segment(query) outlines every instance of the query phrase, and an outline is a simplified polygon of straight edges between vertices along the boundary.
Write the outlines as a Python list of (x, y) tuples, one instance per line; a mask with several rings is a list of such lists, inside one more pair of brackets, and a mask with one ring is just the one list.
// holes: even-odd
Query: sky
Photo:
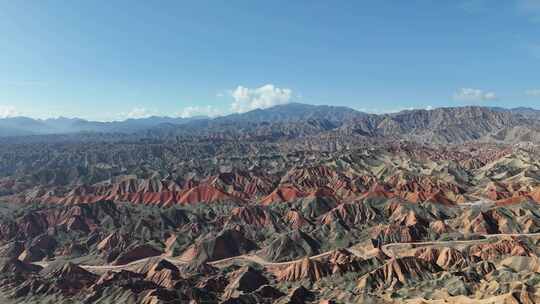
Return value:
[(392, 112), (405, 109), (471, 105), (514, 107), (521, 106), (540, 108), (540, 0), (462, 0), (360, 1), (224, 0), (170, 1), (116, 0), (112, 1), (0, 0), (0, 117), (17, 116), (44, 118), (64, 116), (106, 121), (161, 115), (170, 116), (221, 115), (292, 102), (348, 106), (358, 110), (374, 113)]

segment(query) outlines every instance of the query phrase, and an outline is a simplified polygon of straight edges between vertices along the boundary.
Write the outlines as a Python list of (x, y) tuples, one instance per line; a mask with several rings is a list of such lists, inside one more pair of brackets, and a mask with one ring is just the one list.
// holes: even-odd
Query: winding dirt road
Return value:
[[(161, 258), (175, 265), (184, 265), (189, 263), (190, 261), (182, 259), (181, 257), (172, 257), (165, 255), (143, 258), (124, 265), (99, 265), (95, 266), (89, 265), (78, 265), (81, 267), (89, 271), (105, 271), (109, 270), (114, 271), (126, 270), (141, 265), (154, 259)], [(240, 261), (242, 260), (256, 263), (266, 267), (279, 266), (284, 266), (303, 260), (305, 257), (295, 260), (283, 262), (269, 262), (258, 256), (253, 254), (247, 254), (214, 261), (208, 262), (209, 265), (216, 265), (223, 264), (235, 261)], [(335, 250), (331, 250), (320, 254), (308, 257), (311, 259), (317, 259), (325, 257), (331, 254)], [(44, 267), (49, 263), (34, 263)]]
[[(487, 242), (491, 239), (495, 238), (514, 237), (540, 237), (540, 233), (533, 233), (529, 234), (499, 234), (485, 235), (484, 239), (470, 240), (444, 241), (412, 242), (406, 243), (392, 243), (381, 246), (382, 252), (392, 258), (400, 257), (394, 251), (395, 247), (409, 246), (414, 248), (428, 246), (453, 246), (483, 242)], [(129, 270), (157, 258), (161, 258), (175, 265), (184, 265), (189, 263), (189, 260), (185, 260), (180, 257), (172, 257), (165, 255), (143, 258), (124, 265), (78, 265), (81, 267), (92, 272)], [(304, 260), (305, 257), (295, 260), (283, 262), (269, 262), (254, 254), (247, 254), (214, 261), (207, 263), (215, 266), (235, 261), (247, 261), (256, 263), (266, 267), (279, 266), (284, 266)], [(335, 251), (332, 250), (316, 255), (308, 257), (314, 260), (326, 257)], [(347, 249), (356, 256), (361, 256), (360, 252), (351, 247)], [(48, 266), (48, 262), (39, 262), (34, 264), (44, 267)]]
[(393, 252), (392, 247), (401, 246), (414, 246), (414, 248), (418, 247), (427, 246), (442, 246), (466, 244), (478, 243), (483, 242), (487, 242), (491, 239), (495, 238), (512, 237), (518, 237), (522, 236), (527, 237), (540, 237), (540, 233), (523, 233), (519, 234), (498, 234), (484, 235), (484, 239), (468, 240), (442, 241), (413, 242), (405, 243), (392, 243), (381, 246), (381, 250), (390, 257), (395, 258), (396, 254)]

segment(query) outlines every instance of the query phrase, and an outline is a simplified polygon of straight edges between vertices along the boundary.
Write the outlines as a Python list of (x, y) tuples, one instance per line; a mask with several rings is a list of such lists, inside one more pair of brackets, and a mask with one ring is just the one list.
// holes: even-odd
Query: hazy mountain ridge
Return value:
[(463, 142), (473, 140), (478, 140), (492, 135), (508, 128), (523, 127), (534, 127), (533, 123), (523, 116), (509, 112), (495, 111), (485, 107), (460, 107), (458, 108), (440, 108), (428, 111), (426, 110), (417, 110), (400, 112), (389, 116), (390, 122), (387, 118), (379, 127), (385, 136), (390, 134), (404, 136), (409, 139), (415, 139), (423, 141), (442, 142)]
[[(352, 109), (341, 107), (317, 106), (298, 104), (287, 104), (264, 110), (257, 110), (241, 114), (235, 114), (219, 118), (184, 124), (182, 128), (161, 125), (147, 131), (146, 135), (155, 138), (190, 138), (197, 137), (209, 140), (254, 140), (271, 140), (301, 138), (316, 136), (350, 136), (377, 139), (403, 139), (424, 142), (447, 143), (456, 143), (477, 140), (505, 140), (521, 141), (520, 137), (501, 138), (502, 134), (511, 133), (525, 135), (523, 141), (535, 138), (540, 129), (538, 120), (508, 111), (498, 111), (485, 107), (468, 107), (440, 108), (432, 110), (412, 110), (380, 115), (363, 113)], [(518, 131), (510, 132), (513, 128)]]
[(63, 117), (46, 119), (36, 119), (20, 116), (22, 117), (12, 117), (0, 119), (0, 136), (38, 135), (55, 134), (65, 134), (83, 132), (95, 132), (112, 133), (116, 132), (127, 133), (131, 133), (154, 127), (163, 124), (172, 124), (179, 125), (203, 119), (208, 119), (205, 117), (179, 118), (154, 116), (146, 118), (130, 119), (119, 121), (105, 122), (93, 121), (77, 118), (67, 118)]
[[(527, 270), (512, 273), (509, 283), (521, 291), (521, 282), (530, 282), (535, 291), (540, 285), (529, 279), (534, 270), (522, 268), (540, 257), (538, 242), (540, 191), (540, 147), (481, 142), (540, 141), (536, 120), (517, 114), (480, 107), (447, 108), (374, 115), (341, 108), (290, 105), (217, 119), (203, 119), (181, 124), (165, 121), (157, 126), (130, 133), (81, 132), (56, 135), (24, 136), (0, 138), (0, 297), (6, 303), (73, 303), (157, 303), (364, 303), (367, 295), (375, 299), (398, 294), (397, 301), (373, 303), (405, 303), (402, 299), (496, 296), (506, 299), (528, 299), (536, 294), (524, 293), (516, 298), (514, 290), (498, 283), (509, 278), (506, 266)], [(55, 125), (71, 125), (71, 120), (59, 120)]]
[(64, 118), (44, 120), (37, 120), (21, 117), (0, 120), (0, 136), (16, 136), (50, 134), (65, 134), (82, 132), (101, 133), (125, 133), (137, 138), (151, 138), (159, 140), (198, 138), (205, 140), (273, 140), (299, 138), (322, 135), (330, 132), (337, 136), (357, 136), (369, 138), (390, 138), (439, 143), (457, 143), (475, 140), (492, 141), (537, 141), (540, 136), (540, 110), (525, 108), (506, 109), (474, 106), (438, 108), (431, 110), (409, 110), (388, 114), (369, 114), (345, 107), (311, 105), (296, 103), (291, 103), (266, 109), (259, 109), (239, 114), (233, 114), (212, 119), (201, 117), (185, 118), (153, 117), (113, 122), (96, 122), (79, 119), (68, 119)]
[(508, 112), (521, 115), (527, 118), (536, 119), (540, 119), (540, 110), (528, 107), (519, 107), (507, 109), (508, 108), (495, 107), (490, 108), (497, 111), (506, 112)]

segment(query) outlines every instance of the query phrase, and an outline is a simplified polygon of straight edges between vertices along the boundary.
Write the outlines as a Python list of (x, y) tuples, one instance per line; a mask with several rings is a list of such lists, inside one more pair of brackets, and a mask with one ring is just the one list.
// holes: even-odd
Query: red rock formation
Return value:
[(493, 217), (491, 212), (479, 212), (478, 215), (471, 219), (466, 216), (462, 222), (465, 232), (468, 233), (489, 234), (493, 234), (500, 233), (498, 223)]
[(230, 194), (235, 194), (245, 199), (255, 199), (270, 194), (274, 189), (274, 182), (272, 181), (272, 177), (257, 173), (238, 170), (234, 170), (233, 172), (227, 173), (221, 173), (203, 180), (202, 183), (206, 183)]
[(323, 224), (328, 225), (334, 222), (341, 222), (346, 225), (351, 226), (362, 224), (365, 224), (373, 220), (377, 217), (375, 210), (367, 207), (361, 203), (348, 203), (344, 204), (339, 205), (322, 216), (321, 221)]
[(97, 248), (98, 250), (103, 251), (109, 251), (117, 247), (119, 243), (123, 242), (123, 238), (118, 231), (110, 234), (106, 237), (100, 242), (98, 243)]
[(346, 187), (350, 184), (350, 180), (344, 176), (339, 174), (333, 169), (327, 166), (320, 166), (297, 168), (290, 171), (282, 178), (281, 183), (294, 185), (296, 187), (305, 191), (312, 191), (318, 188), (324, 187), (328, 187), (332, 189), (338, 189)]
[(259, 227), (275, 226), (275, 222), (273, 217), (268, 210), (260, 206), (246, 206), (244, 207), (240, 207), (234, 208), (231, 212), (230, 218), (227, 220), (230, 222), (240, 223), (254, 226)]
[(529, 200), (530, 198), (526, 196), (512, 196), (514, 197), (510, 197), (498, 200), (495, 202), (497, 206), (506, 206), (519, 204), (525, 202)]
[(399, 196), (411, 202), (420, 202), (429, 201), (449, 205), (454, 204), (459, 199), (459, 195), (464, 192), (459, 186), (453, 183), (448, 183), (430, 176), (406, 174), (400, 172), (392, 176), (388, 179), (386, 181), (396, 193)]
[(310, 224), (302, 215), (300, 212), (293, 210), (288, 210), (284, 217), (284, 221), (293, 229), (299, 229), (302, 227)]
[(495, 182), (490, 182), (486, 188), (485, 191), (486, 192), (485, 196), (490, 199), (490, 200), (495, 201), (506, 199), (512, 196), (512, 194), (508, 190), (505, 185)]
[(453, 248), (445, 247), (440, 250), (436, 263), (439, 266), (444, 269), (449, 269), (453, 268), (456, 269), (460, 269), (466, 267), (468, 263), (464, 255), (460, 251)]
[(414, 255), (415, 257), (423, 259), (431, 263), (435, 263), (436, 262), (439, 255), (440, 251), (438, 248), (430, 247), (425, 247), (415, 250)]
[(324, 187), (319, 187), (308, 192), (307, 193), (306, 197), (308, 198), (312, 198), (327, 197), (337, 201), (334, 190), (333, 190), (330, 188), (326, 187), (322, 186)]
[(174, 235), (170, 235), (165, 241), (165, 254), (168, 256), (174, 256), (174, 247), (178, 237), (177, 236), (177, 235), (172, 234)]
[(360, 196), (361, 199), (372, 198), (390, 198), (395, 196), (395, 195), (389, 186), (382, 184), (378, 183), (374, 183), (367, 193), (364, 194)]
[(498, 241), (495, 243), (490, 243), (473, 245), (470, 250), (470, 255), (474, 256), (486, 261), (493, 261), (499, 259), (504, 256), (532, 256), (533, 252), (526, 244), (519, 240), (510, 238), (511, 239), (505, 239)]
[(181, 193), (178, 199), (178, 203), (185, 205), (190, 205), (198, 203), (210, 203), (225, 202), (229, 202), (244, 203), (241, 199), (230, 195), (212, 186), (206, 185), (200, 185), (185, 191)]
[(411, 282), (411, 281), (430, 280), (434, 278), (433, 274), (443, 270), (435, 264), (419, 258), (413, 257), (403, 257), (405, 258), (393, 259), (391, 260), (379, 268), (367, 274), (361, 278), (358, 284), (358, 290), (368, 291), (389, 288), (398, 288)]
[(146, 275), (146, 279), (156, 284), (165, 288), (173, 288), (176, 281), (180, 279), (180, 273), (177, 267), (169, 262), (163, 259), (162, 259), (152, 265)]
[(290, 186), (281, 186), (276, 189), (270, 194), (261, 200), (261, 204), (266, 205), (276, 203), (289, 202), (294, 201), (306, 196), (307, 194), (301, 191), (294, 187)]
[(372, 240), (375, 240), (377, 244), (381, 245), (384, 244), (397, 242), (404, 243), (408, 243), (420, 241), (425, 233), (423, 226), (415, 225), (408, 226), (392, 225), (387, 225), (383, 226), (379, 226), (374, 228), (372, 232)]
[(178, 204), (213, 203), (228, 201), (241, 203), (244, 199), (248, 199), (250, 196), (242, 192), (232, 189), (230, 194), (210, 184), (206, 184), (192, 185), (188, 184), (189, 188), (184, 188), (172, 181), (151, 179), (140, 180), (136, 179), (127, 179), (116, 183), (93, 186), (80, 186), (72, 190), (66, 196), (54, 198), (55, 202), (68, 205), (88, 203), (95, 203), (99, 201), (108, 200), (122, 202), (129, 202), (139, 204), (167, 206)]
[(537, 203), (540, 204), (540, 187), (536, 187), (530, 194), (531, 199)]
[(318, 261), (312, 260), (307, 257), (303, 259), (293, 263), (283, 269), (279, 270), (276, 274), (278, 281), (297, 281), (305, 279), (312, 281), (317, 281), (326, 276), (331, 274), (331, 270), (328, 265)]
[(448, 225), (442, 220), (435, 220), (437, 221), (430, 222), (430, 229), (436, 233), (440, 235), (444, 233), (450, 232), (449, 231), (450, 229)]
[(404, 226), (413, 226), (418, 224), (423, 225), (427, 225), (427, 221), (416, 213), (415, 210), (409, 209), (399, 203), (394, 203), (388, 206), (390, 207), (387, 211), (391, 212), (390, 221), (397, 225)]
[(361, 258), (356, 256), (349, 251), (345, 249), (338, 249), (331, 253), (328, 259), (328, 263), (331, 269), (332, 274), (343, 274), (349, 272), (360, 272), (364, 273), (369, 271), (375, 267), (380, 265), (380, 261), (377, 257), (365, 260)]

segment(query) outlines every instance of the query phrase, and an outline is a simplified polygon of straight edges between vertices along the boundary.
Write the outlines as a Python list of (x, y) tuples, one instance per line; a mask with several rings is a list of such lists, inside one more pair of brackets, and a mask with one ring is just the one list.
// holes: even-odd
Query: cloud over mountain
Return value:
[(180, 112), (175, 115), (182, 118), (187, 118), (195, 116), (202, 116), (215, 117), (220, 115), (223, 114), (221, 110), (215, 107), (210, 105), (205, 105), (207, 106), (187, 106)]
[(481, 89), (467, 88), (461, 88), (455, 93), (453, 97), (455, 100), (462, 101), (472, 102), (479, 101), (483, 101), (496, 100), (497, 98), (496, 94), (494, 92), (486, 91), (485, 91)]
[(277, 105), (289, 103), (292, 96), (292, 90), (287, 88), (279, 88), (270, 83), (257, 88), (250, 88), (239, 86), (231, 92), (231, 96), (235, 99), (231, 105), (232, 112), (242, 113), (256, 109), (265, 109)]
[(128, 119), (137, 119), (150, 117), (157, 114), (155, 111), (150, 110), (143, 107), (135, 107), (128, 112), (126, 113), (122, 113), (121, 116)]
[(15, 107), (11, 106), (6, 106), (0, 105), (0, 118), (4, 118), (13, 117), (19, 115)]

